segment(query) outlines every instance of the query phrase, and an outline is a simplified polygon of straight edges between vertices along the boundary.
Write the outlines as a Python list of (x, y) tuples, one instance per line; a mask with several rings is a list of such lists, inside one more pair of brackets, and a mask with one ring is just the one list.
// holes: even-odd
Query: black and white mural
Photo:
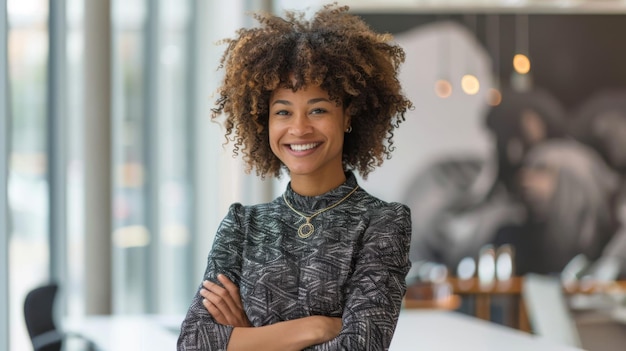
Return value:
[[(425, 263), (437, 263), (454, 275), (464, 258), (476, 258), (483, 247), (511, 245), (515, 253), (514, 274), (536, 273), (560, 274), (575, 261), (577, 276), (610, 279), (626, 276), (626, 104), (626, 47), (614, 33), (626, 33), (626, 15), (464, 14), (433, 15), (421, 14), (363, 14), (363, 18), (376, 29), (393, 33), (408, 55), (401, 76), (405, 90), (416, 106), (395, 136), (394, 157), (362, 182), (370, 192), (386, 200), (403, 202), (411, 207), (414, 228), (411, 252), (415, 273)], [(511, 65), (513, 54), (522, 49), (530, 57), (531, 69), (527, 75), (516, 74)], [(481, 87), (474, 95), (461, 90), (460, 78), (469, 73), (476, 77)], [(435, 82), (443, 79), (451, 82), (451, 94), (447, 97), (435, 94)], [(501, 91), (500, 104), (489, 104), (491, 87)]]

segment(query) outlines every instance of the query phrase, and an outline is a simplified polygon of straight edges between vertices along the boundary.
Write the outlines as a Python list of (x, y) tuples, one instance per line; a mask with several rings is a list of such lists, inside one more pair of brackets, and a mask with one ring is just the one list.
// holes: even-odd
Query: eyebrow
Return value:
[[(308, 100), (307, 104), (309, 105), (314, 104), (320, 102), (330, 102), (330, 100), (325, 98), (314, 98), (309, 100)], [(272, 103), (272, 106), (277, 104), (292, 105), (293, 105), (290, 101), (286, 100), (277, 100)]]

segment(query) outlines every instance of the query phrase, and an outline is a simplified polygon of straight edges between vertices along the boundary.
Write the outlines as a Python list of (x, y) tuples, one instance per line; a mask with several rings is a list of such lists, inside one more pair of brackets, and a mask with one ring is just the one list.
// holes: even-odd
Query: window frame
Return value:
[[(8, 25), (7, 0), (0, 0), (0, 94), (0, 136), (0, 250), (0, 310), (5, 311), (9, 310), (8, 294), (9, 290), (8, 284), (9, 280), (8, 269), (8, 242), (9, 224), (8, 201), (8, 156), (10, 141), (9, 125), (10, 117), (10, 113), (8, 93), (9, 92), (8, 75)], [(9, 313), (0, 313), (0, 349), (9, 349)]]
[[(47, 180), (49, 185), (49, 211), (48, 234), (50, 257), (49, 275), (51, 280), (59, 282), (66, 282), (66, 243), (67, 229), (66, 225), (67, 215), (66, 189), (67, 145), (67, 119), (65, 118), (67, 109), (66, 78), (66, 0), (50, 0), (49, 5), (49, 16), (48, 25), (49, 41), (46, 101), (47, 106), (47, 138), (46, 151), (48, 162)], [(65, 306), (64, 299), (59, 299), (60, 305)], [(65, 311), (64, 306), (58, 310)]]

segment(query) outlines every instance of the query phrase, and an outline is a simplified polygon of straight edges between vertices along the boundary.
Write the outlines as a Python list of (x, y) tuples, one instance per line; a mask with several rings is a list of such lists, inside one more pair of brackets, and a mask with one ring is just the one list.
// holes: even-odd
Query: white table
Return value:
[(175, 351), (178, 334), (177, 330), (184, 316), (141, 315), (137, 316), (123, 315), (103, 315), (101, 316), (90, 316), (79, 318), (74, 318), (63, 321), (62, 326), (64, 330), (80, 334), (94, 342), (99, 351), (123, 351), (128, 350), (139, 351), (143, 350), (158, 351)]
[(580, 349), (556, 344), (551, 341), (517, 330), (456, 312), (425, 310), (403, 310), (401, 314), (391, 346), (390, 351), (432, 350), (445, 351), (499, 351), (503, 350), (512, 351), (571, 351)]
[[(529, 351), (572, 351), (578, 349), (554, 344), (549, 341), (514, 329), (455, 312), (424, 310), (403, 310), (390, 349), (392, 351), (428, 350), (447, 351)], [(63, 324), (64, 329), (82, 334), (94, 341), (100, 351), (121, 351), (130, 350), (171, 351), (176, 350), (177, 330), (184, 316), (144, 316), (91, 316), (83, 318), (67, 320)]]

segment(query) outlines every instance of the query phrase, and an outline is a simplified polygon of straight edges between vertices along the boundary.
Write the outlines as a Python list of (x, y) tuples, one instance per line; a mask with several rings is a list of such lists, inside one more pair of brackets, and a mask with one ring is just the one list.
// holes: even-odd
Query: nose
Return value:
[(302, 136), (308, 134), (312, 132), (312, 126), (308, 117), (305, 113), (295, 113), (291, 120), (291, 124), (289, 128), (289, 134), (296, 136)]

